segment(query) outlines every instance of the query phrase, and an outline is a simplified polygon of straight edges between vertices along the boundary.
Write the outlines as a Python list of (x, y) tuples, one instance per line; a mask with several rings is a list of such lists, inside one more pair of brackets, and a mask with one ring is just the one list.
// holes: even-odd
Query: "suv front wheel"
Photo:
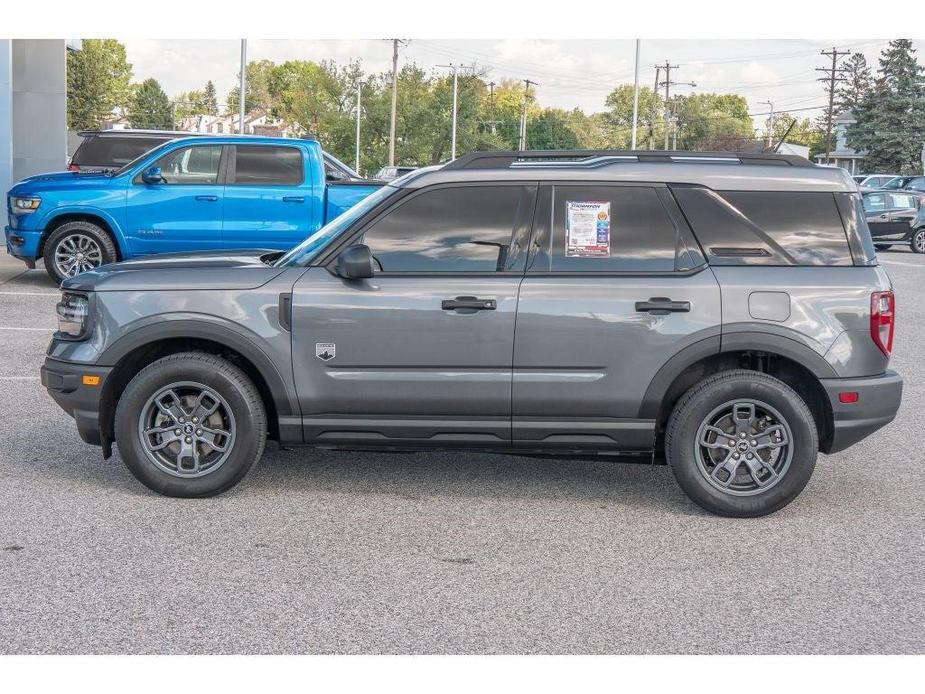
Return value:
[(136, 478), (151, 489), (164, 495), (180, 497), (204, 497), (218, 494), (237, 484), (261, 456), (265, 445), (267, 426), (264, 406), (256, 387), (238, 367), (217, 356), (198, 352), (185, 352), (161, 358), (141, 370), (125, 388), (117, 406), (115, 421), (115, 436), (119, 451), (126, 465)]
[(745, 370), (731, 370), (706, 378), (684, 394), (673, 410), (666, 429), (665, 444), (666, 457), (679, 484), (692, 500), (707, 510), (724, 516), (753, 517), (773, 513), (790, 503), (803, 489), (811, 477), (817, 457), (818, 437), (813, 417), (805, 403), (793, 389), (778, 379), (760, 372)]

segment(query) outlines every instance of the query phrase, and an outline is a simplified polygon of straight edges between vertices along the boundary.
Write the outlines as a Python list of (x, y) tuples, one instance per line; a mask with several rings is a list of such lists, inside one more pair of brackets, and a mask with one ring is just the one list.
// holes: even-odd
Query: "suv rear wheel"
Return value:
[(112, 238), (106, 230), (93, 223), (77, 220), (63, 224), (53, 231), (44, 243), (43, 258), (46, 272), (58, 285), (65, 279), (115, 261), (117, 257), (115, 245)]
[(142, 369), (126, 387), (118, 403), (115, 421), (115, 438), (122, 458), (135, 477), (151, 489), (164, 495), (182, 497), (204, 497), (221, 493), (238, 483), (263, 453), (267, 428), (264, 406), (255, 386), (238, 367), (214, 355), (196, 352), (186, 352), (162, 358)]
[(753, 517), (773, 513), (791, 502), (803, 489), (811, 477), (817, 457), (818, 437), (813, 417), (805, 403), (788, 385), (770, 375), (748, 370), (731, 370), (714, 375), (693, 386), (677, 403), (668, 422), (665, 441), (666, 457), (678, 482), (691, 499), (707, 510), (724, 516)]

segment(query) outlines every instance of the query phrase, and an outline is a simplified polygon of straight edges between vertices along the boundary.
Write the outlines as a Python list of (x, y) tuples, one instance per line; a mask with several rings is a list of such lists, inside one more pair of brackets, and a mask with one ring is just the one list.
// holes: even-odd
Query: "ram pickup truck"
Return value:
[(9, 223), (5, 230), (7, 252), (32, 267), (42, 258), (47, 272), (56, 282), (105, 264), (151, 254), (254, 247), (288, 250), (380, 187), (381, 183), (358, 180), (330, 181), (326, 173), (326, 155), (316, 140), (241, 136), (202, 136), (171, 140), (116, 170), (94, 173), (66, 172), (38, 175), (21, 180), (7, 193)]

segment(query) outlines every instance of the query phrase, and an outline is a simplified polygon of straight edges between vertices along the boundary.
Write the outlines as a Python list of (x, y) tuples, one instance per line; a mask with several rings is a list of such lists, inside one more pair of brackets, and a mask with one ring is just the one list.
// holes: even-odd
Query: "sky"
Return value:
[[(864, 53), (872, 67), (888, 41), (867, 39), (815, 40), (645, 40), (641, 42), (640, 84), (651, 87), (655, 79), (655, 64), (671, 60), (673, 82), (695, 82), (697, 87), (677, 86), (674, 93), (698, 92), (736, 92), (746, 97), (757, 127), (764, 123), (770, 100), (777, 112), (785, 110), (797, 115), (816, 117), (826, 101), (816, 68), (824, 67), (828, 59), (820, 53), (833, 47)], [(487, 71), (486, 79), (497, 82), (505, 78), (534, 81), (539, 105), (569, 109), (578, 107), (589, 113), (605, 110), (605, 97), (617, 84), (633, 83), (635, 42), (631, 40), (437, 39), (412, 39), (400, 49), (400, 64), (415, 63), (421, 68), (443, 74), (449, 71), (438, 65), (474, 63)], [(123, 39), (136, 82), (153, 76), (172, 98), (181, 92), (201, 88), (208, 79), (214, 80), (221, 100), (236, 83), (240, 57), (239, 40), (171, 40)], [(347, 61), (359, 59), (366, 73), (390, 71), (391, 43), (386, 40), (248, 40), (248, 60), (268, 59), (277, 62), (293, 59)], [(922, 42), (916, 42), (921, 59), (925, 60)]]

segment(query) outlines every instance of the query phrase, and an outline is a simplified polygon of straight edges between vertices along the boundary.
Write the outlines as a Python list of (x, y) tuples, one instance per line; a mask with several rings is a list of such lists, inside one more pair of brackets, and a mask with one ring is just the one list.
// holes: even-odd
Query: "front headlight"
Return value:
[(55, 306), (58, 318), (58, 332), (73, 338), (80, 338), (86, 335), (89, 312), (89, 299), (84, 295), (64, 293), (60, 302)]
[(41, 202), (41, 199), (36, 197), (11, 197), (10, 200), (12, 212), (16, 214), (28, 214), (34, 212), (39, 206)]

